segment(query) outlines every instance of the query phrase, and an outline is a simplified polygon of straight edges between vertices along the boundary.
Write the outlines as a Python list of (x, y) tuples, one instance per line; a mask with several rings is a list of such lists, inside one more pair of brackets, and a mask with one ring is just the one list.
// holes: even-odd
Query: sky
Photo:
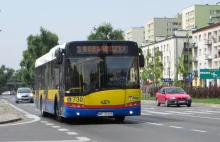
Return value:
[(195, 4), (208, 4), (213, 5), (217, 3), (217, 0), (155, 0), (152, 1), (148, 0), (34, 0), (0, 0), (0, 41), (0, 66), (3, 65), (16, 70), (20, 69), (20, 61), (23, 59), (22, 52), (27, 49), (27, 37), (30, 35), (35, 35), (40, 33), (40, 26), (58, 35), (60, 44), (70, 41), (81, 40), (86, 40), (92, 29), (98, 26), (104, 22), (110, 22), (114, 29), (120, 29), (125, 30), (131, 27), (138, 27), (143, 26), (148, 19), (155, 17), (172, 17), (182, 12), (182, 10)]

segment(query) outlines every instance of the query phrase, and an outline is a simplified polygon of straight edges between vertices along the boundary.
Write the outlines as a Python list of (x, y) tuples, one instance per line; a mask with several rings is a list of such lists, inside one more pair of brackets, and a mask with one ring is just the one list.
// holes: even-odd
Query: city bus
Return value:
[(141, 100), (140, 87), (139, 72), (140, 68), (144, 67), (144, 57), (142, 51), (138, 46), (136, 42), (128, 41), (72, 41), (54, 47), (47, 53), (36, 60), (35, 65), (35, 102), (36, 106), (41, 112), (42, 118), (50, 114), (54, 115), (59, 121), (63, 121), (69, 118), (92, 117), (102, 117), (113, 118), (119, 122), (123, 122), (126, 116), (137, 116), (141, 114)]

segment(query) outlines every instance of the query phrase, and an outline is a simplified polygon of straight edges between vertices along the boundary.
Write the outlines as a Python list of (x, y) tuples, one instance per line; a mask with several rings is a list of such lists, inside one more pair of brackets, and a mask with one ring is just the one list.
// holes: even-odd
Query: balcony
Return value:
[(192, 60), (184, 60), (184, 62), (183, 60), (184, 64), (188, 64), (189, 61), (189, 64), (192, 64)]
[(209, 45), (207, 46), (212, 45), (212, 40), (205, 40), (205, 45)]
[(193, 62), (198, 62), (198, 57), (193, 57), (193, 61), (192, 59)]
[(189, 49), (189, 52), (192, 52), (192, 48), (190, 48), (184, 47), (183, 50), (184, 52), (188, 52)]
[(159, 55), (163, 55), (163, 52), (162, 51), (158, 51), (157, 54)]
[(210, 54), (206, 54), (208, 55), (205, 55), (205, 60), (212, 60), (212, 56)]
[(193, 49), (196, 50), (198, 49), (198, 44), (197, 43), (193, 43), (192, 46)]

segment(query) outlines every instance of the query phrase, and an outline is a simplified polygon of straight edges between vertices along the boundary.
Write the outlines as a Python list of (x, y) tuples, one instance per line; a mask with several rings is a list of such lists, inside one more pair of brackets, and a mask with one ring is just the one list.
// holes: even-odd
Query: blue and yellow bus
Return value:
[(140, 92), (139, 69), (144, 66), (144, 58), (141, 51), (136, 42), (128, 41), (72, 41), (61, 45), (54, 47), (46, 54), (36, 60), (35, 65), (35, 103), (37, 108), (41, 110), (41, 115), (44, 117), (50, 114), (55, 115), (58, 120), (62, 122), (65, 118), (92, 117), (102, 117), (115, 118), (116, 121), (123, 122), (126, 116), (137, 116), (141, 114), (141, 97)]

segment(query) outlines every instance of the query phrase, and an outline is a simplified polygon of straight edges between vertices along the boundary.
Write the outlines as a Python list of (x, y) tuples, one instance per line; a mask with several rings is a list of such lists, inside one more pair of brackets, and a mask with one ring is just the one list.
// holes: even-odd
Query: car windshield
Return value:
[(19, 90), (18, 88), (18, 93), (31, 93), (31, 89), (27, 88), (20, 88)]
[(166, 88), (166, 94), (185, 94), (185, 91), (181, 88)]

